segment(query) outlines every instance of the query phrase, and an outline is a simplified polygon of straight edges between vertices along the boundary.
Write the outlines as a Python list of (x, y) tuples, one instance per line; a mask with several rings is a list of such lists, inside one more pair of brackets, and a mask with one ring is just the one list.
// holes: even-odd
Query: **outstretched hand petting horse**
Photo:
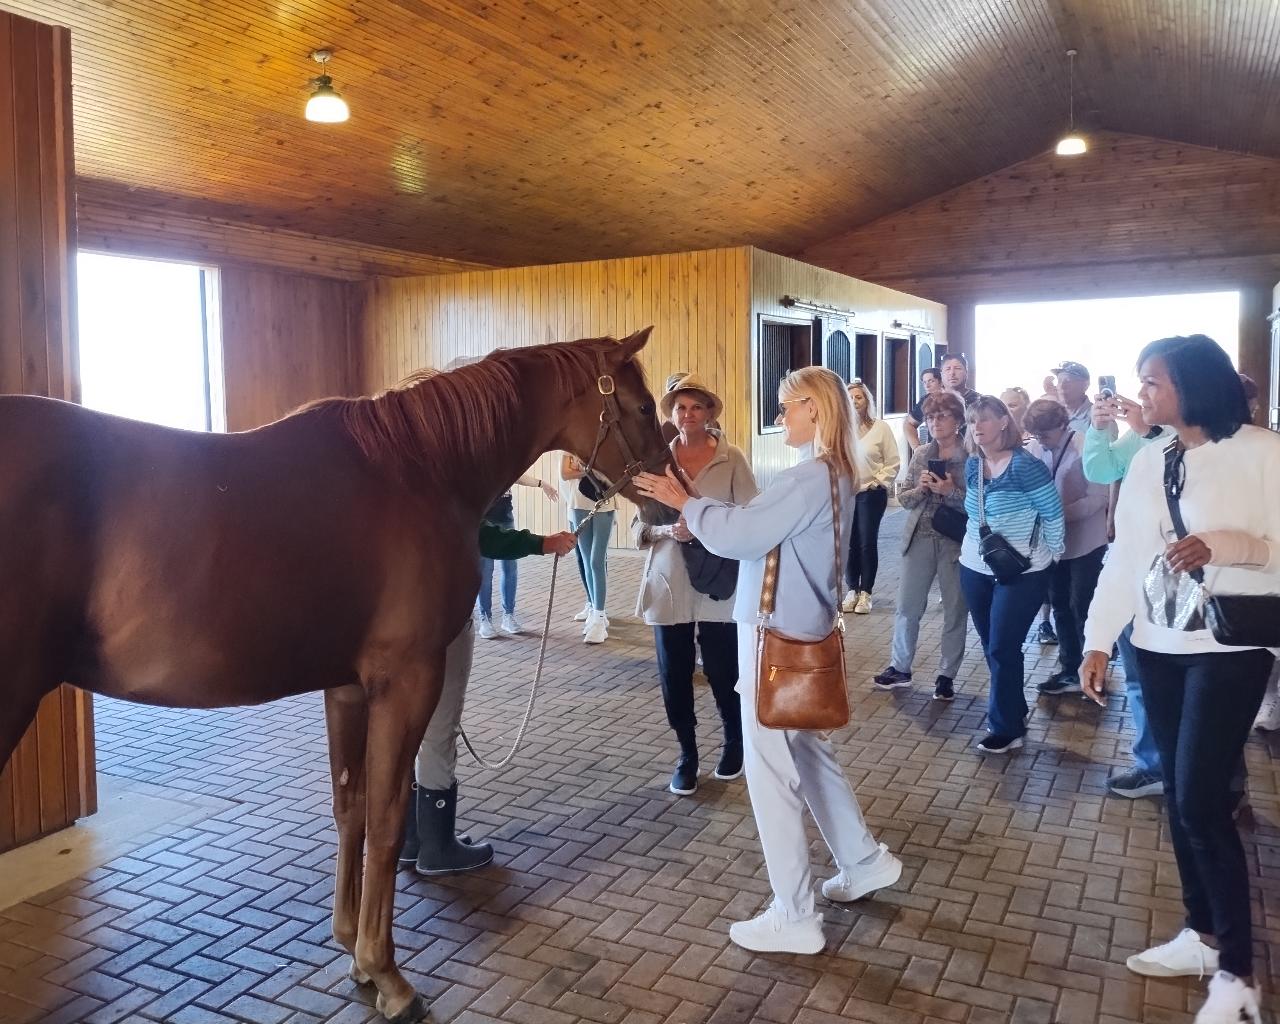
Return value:
[(392, 923), (396, 860), (413, 757), (439, 697), (446, 647), (464, 625), (479, 587), (478, 528), (484, 509), (545, 451), (571, 451), (650, 516), (657, 510), (632, 485), (638, 472), (664, 467), (669, 455), (637, 357), (649, 337), (648, 328), (618, 342), (607, 338), (500, 351), (447, 374), (421, 374), (375, 398), (325, 399), (260, 429), (237, 434), (196, 434), (118, 418), (52, 399), (0, 396), (0, 719), (0, 767), (7, 761), (44, 695), (66, 681), (96, 693), (150, 704), (204, 708), (256, 703), (323, 689), (338, 835), (333, 935), (352, 955), (351, 977), (376, 985), (378, 1011), (393, 1021), (419, 1020), (425, 1007), (395, 965)]

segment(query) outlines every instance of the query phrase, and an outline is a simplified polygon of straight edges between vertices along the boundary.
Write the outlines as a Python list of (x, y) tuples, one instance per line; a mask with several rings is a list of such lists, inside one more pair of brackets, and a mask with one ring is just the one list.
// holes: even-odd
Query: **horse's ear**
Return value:
[(646, 344), (653, 329), (652, 324), (619, 341), (619, 353), (622, 362), (630, 361)]

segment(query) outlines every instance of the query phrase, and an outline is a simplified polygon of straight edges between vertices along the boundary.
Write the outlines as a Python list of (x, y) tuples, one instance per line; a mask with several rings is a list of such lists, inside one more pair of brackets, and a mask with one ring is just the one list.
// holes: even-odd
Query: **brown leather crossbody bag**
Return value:
[(767, 728), (826, 731), (843, 727), (850, 719), (843, 644), (845, 626), (839, 595), (841, 562), (839, 489), (835, 468), (828, 462), (831, 486), (836, 582), (834, 597), (835, 625), (826, 637), (818, 641), (804, 641), (787, 637), (768, 626), (775, 606), (781, 545), (772, 550), (766, 558), (760, 603), (757, 649), (756, 713), (759, 723)]

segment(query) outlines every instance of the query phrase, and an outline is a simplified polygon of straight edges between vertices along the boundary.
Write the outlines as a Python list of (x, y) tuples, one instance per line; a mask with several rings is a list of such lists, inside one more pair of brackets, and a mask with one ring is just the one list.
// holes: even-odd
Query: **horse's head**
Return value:
[(647, 327), (621, 340), (601, 339), (592, 343), (597, 347), (598, 374), (595, 384), (566, 418), (563, 447), (585, 462), (591, 462), (593, 472), (613, 485), (621, 483), (621, 493), (639, 506), (641, 520), (652, 521), (662, 508), (636, 491), (632, 478), (641, 471), (661, 472), (670, 462), (670, 452), (658, 419), (655, 400), (646, 386), (642, 369), (636, 357), (648, 340), (653, 327)]

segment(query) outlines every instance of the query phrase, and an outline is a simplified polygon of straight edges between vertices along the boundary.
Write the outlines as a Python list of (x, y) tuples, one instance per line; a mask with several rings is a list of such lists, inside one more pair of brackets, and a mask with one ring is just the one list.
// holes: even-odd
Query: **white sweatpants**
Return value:
[(426, 730), (417, 756), (416, 776), (419, 786), (429, 789), (442, 790), (450, 788), (455, 780), (458, 738), (466, 688), (472, 666), (475, 633), (471, 619), (447, 648), (443, 686), (439, 701)]
[(879, 846), (868, 830), (855, 795), (824, 734), (805, 731), (768, 729), (759, 725), (755, 714), (756, 657), (756, 626), (738, 625), (739, 691), (741, 697), (746, 781), (776, 904), (788, 920), (802, 920), (816, 913), (803, 810), (807, 804), (839, 868), (849, 870), (876, 854)]

